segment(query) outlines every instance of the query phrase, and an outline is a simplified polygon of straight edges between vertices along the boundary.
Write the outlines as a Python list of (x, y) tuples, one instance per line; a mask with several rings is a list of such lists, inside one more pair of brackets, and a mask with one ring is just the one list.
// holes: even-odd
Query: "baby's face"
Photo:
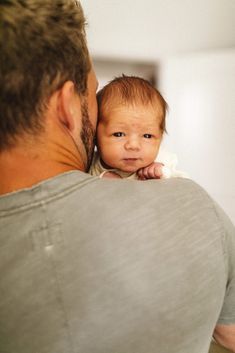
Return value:
[(147, 106), (138, 105), (130, 106), (119, 105), (108, 110), (105, 115), (98, 123), (97, 134), (97, 144), (101, 159), (105, 164), (106, 166), (126, 172), (136, 172), (137, 170), (150, 164), (155, 160), (158, 152), (162, 136), (162, 132), (160, 128), (161, 119), (158, 119), (156, 110), (151, 105)]

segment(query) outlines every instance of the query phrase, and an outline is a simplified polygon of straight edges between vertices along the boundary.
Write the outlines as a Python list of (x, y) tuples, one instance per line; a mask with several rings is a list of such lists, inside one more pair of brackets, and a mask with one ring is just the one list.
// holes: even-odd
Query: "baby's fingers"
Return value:
[(137, 171), (138, 179), (141, 180), (146, 180), (146, 177), (144, 175), (144, 169), (146, 168), (142, 168)]
[(163, 165), (162, 163), (154, 162), (153, 163), (146, 167), (142, 168), (137, 172), (139, 177), (141, 180), (152, 179), (159, 179), (161, 178), (163, 174), (162, 171)]
[(151, 175), (152, 173), (153, 178), (157, 178), (158, 179), (162, 177), (163, 173), (162, 171), (163, 165), (162, 163), (155, 162), (152, 166), (151, 164), (150, 171)]

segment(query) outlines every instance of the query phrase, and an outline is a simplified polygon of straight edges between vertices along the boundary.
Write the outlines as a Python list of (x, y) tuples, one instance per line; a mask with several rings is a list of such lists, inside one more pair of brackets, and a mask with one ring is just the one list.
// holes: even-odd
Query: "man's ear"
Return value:
[(59, 108), (58, 106), (59, 114), (59, 119), (64, 126), (72, 133), (77, 127), (78, 121), (78, 115), (77, 117), (78, 112), (81, 112), (81, 102), (78, 94), (76, 93), (74, 83), (71, 81), (66, 81), (62, 87), (60, 91)]

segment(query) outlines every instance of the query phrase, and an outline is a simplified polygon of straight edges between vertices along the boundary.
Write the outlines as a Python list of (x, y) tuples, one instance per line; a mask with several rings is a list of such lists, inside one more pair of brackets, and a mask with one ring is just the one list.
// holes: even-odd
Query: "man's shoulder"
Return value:
[(123, 204), (144, 209), (144, 208), (148, 207), (148, 209), (161, 210), (161, 212), (176, 212), (176, 210), (184, 212), (183, 210), (191, 210), (191, 214), (199, 212), (199, 208), (205, 212), (210, 211), (214, 212), (215, 202), (201, 186), (191, 180), (182, 178), (171, 178), (173, 179), (159, 180), (138, 181), (130, 180), (108, 180), (100, 179), (92, 184), (93, 191), (99, 199), (102, 199), (102, 203), (109, 203), (118, 208), (118, 204), (123, 205)]
[(134, 194), (139, 195), (139, 198), (145, 194), (149, 197), (155, 197), (174, 198), (181, 197), (189, 199), (195, 198), (198, 199), (203, 199), (208, 202), (213, 202), (213, 201), (206, 191), (198, 184), (190, 179), (180, 178), (170, 178), (172, 179), (156, 180), (149, 180), (143, 181), (123, 179), (121, 180), (113, 180), (101, 179), (93, 186), (97, 188), (97, 192), (101, 192), (102, 193), (105, 189), (105, 192), (119, 192), (124, 193), (128, 196)]
[(0, 213), (9, 214), (9, 211), (15, 211), (19, 212), (24, 209), (40, 206), (42, 202), (45, 204), (51, 203), (56, 207), (58, 199), (64, 202), (64, 212), (68, 209), (72, 209), (74, 205), (82, 202), (88, 210), (93, 207), (98, 208), (98, 203), (102, 201), (102, 205), (108, 213), (116, 209), (120, 211), (133, 209), (133, 211), (138, 208), (139, 212), (143, 213), (147, 206), (149, 212), (158, 212), (159, 215), (165, 212), (179, 212), (185, 209), (190, 209), (192, 214), (202, 208), (207, 209), (213, 207), (213, 201), (203, 189), (197, 184), (189, 179), (177, 178), (162, 180), (158, 180), (138, 181), (125, 179), (117, 180), (94, 177), (84, 173), (76, 172), (64, 174), (41, 183), (31, 188), (14, 193), (0, 199)]

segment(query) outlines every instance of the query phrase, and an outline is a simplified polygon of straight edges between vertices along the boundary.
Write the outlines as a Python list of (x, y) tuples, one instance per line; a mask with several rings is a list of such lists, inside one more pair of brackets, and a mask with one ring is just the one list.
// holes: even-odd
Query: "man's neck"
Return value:
[(84, 165), (78, 157), (76, 151), (69, 149), (65, 149), (62, 144), (58, 146), (51, 146), (51, 148), (45, 148), (32, 151), (29, 146), (27, 150), (26, 148), (16, 148), (0, 153), (0, 195), (30, 187), (42, 181), (68, 171), (77, 170), (84, 171)]

